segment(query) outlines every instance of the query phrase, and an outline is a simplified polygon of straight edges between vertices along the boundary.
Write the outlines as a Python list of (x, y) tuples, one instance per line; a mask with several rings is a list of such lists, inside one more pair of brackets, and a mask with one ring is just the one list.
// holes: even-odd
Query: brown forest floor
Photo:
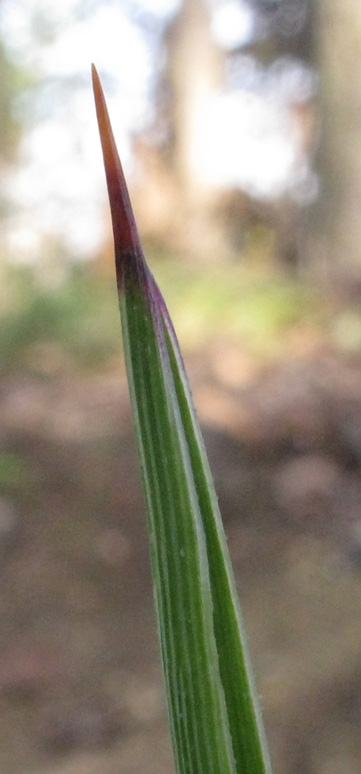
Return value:
[[(0, 383), (0, 459), (16, 467), (1, 484), (0, 515), (1, 596), (0, 601), (0, 771), (4, 774), (167, 774), (174, 771), (167, 729), (153, 609), (145, 522), (124, 373), (112, 373), (102, 376), (45, 378), (24, 373), (3, 377)], [(220, 344), (189, 361), (191, 377), (213, 469), (237, 577), (276, 774), (340, 774), (361, 772), (361, 386), (361, 362), (345, 362), (326, 351), (264, 371), (252, 369), (232, 347)]]

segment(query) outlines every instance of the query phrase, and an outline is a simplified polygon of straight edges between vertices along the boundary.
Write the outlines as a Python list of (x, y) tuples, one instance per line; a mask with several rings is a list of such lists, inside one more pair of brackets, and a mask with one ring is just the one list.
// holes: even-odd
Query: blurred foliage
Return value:
[(87, 368), (102, 364), (118, 349), (119, 327), (115, 286), (108, 281), (93, 275), (91, 270), (81, 267), (75, 267), (69, 274), (66, 280), (54, 288), (44, 287), (26, 270), (13, 271), (7, 282), (11, 285), (12, 305), (2, 320), (2, 334), (0, 342), (0, 355), (3, 365), (9, 369), (17, 369), (23, 366), (46, 372), (71, 367)]
[[(183, 345), (189, 352), (222, 337), (229, 337), (256, 357), (267, 358), (282, 354), (282, 343), (288, 331), (305, 322), (318, 328), (324, 324), (326, 307), (316, 292), (283, 274), (259, 269), (255, 271), (236, 265), (204, 268), (178, 259), (159, 260), (154, 256), (150, 256), (155, 275), (168, 303)], [(113, 278), (99, 273), (95, 265), (75, 266), (63, 281), (54, 288), (40, 287), (38, 279), (33, 279), (27, 270), (12, 270), (8, 283), (11, 289), (7, 312), (2, 314), (2, 335), (0, 341), (0, 356), (4, 367), (11, 370), (23, 367), (46, 373), (68, 368), (81, 370), (102, 367), (118, 356), (121, 344), (115, 283)]]
[(19, 95), (27, 88), (33, 84), (34, 80), (30, 73), (20, 68), (13, 62), (9, 58), (4, 42), (0, 40), (0, 73), (1, 77), (0, 100), (0, 131), (1, 143), (0, 160), (13, 163), (15, 161), (19, 143), (24, 129), (24, 116), (21, 110), (18, 109), (16, 102)]
[(252, 269), (236, 264), (221, 267), (207, 267), (206, 271), (198, 266), (173, 261), (161, 263), (157, 275), (183, 344), (187, 349), (195, 349), (210, 342), (215, 338), (228, 337), (255, 356), (265, 360), (282, 354), (287, 333), (296, 326), (306, 323), (317, 328), (323, 327), (327, 314), (327, 306), (316, 291), (281, 272), (263, 268)]
[(338, 348), (347, 354), (352, 355), (360, 354), (361, 350), (361, 309), (350, 306), (340, 310), (333, 321), (332, 330), (332, 337)]
[(8, 492), (14, 490), (18, 490), (19, 486), (24, 486), (28, 487), (30, 483), (30, 479), (31, 475), (28, 463), (17, 454), (8, 452), (0, 453), (0, 490)]
[(254, 25), (254, 50), (260, 60), (271, 61), (278, 56), (291, 56), (299, 58), (304, 61), (313, 63), (314, 57), (314, 47), (316, 3), (312, 0), (248, 0), (248, 4), (252, 7), (256, 15)]

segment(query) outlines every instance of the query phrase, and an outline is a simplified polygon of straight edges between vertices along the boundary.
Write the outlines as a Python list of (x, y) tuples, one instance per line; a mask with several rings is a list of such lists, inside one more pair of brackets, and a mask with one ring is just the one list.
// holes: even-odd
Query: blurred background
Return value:
[(361, 5), (356, 0), (66, 0), (55, 6), (42, 0), (0, 0), (0, 299), (1, 330), (0, 343), (0, 770), (6, 774), (164, 774), (174, 771), (167, 726), (152, 599), (146, 527), (122, 355), (108, 205), (90, 81), (90, 62), (94, 61), (101, 76), (148, 258), (169, 305), (186, 358), (216, 482), (240, 592), (275, 771), (279, 774), (340, 774), (361, 772), (361, 85)]

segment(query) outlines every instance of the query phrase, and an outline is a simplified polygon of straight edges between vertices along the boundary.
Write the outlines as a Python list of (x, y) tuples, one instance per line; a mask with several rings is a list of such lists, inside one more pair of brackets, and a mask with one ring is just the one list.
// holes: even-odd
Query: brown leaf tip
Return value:
[(122, 167), (116, 146), (104, 95), (100, 80), (94, 64), (92, 64), (92, 76), (97, 118), (103, 155), (108, 191), (111, 211), (117, 266), (118, 281), (120, 280), (121, 266), (121, 257), (134, 252), (142, 252), (141, 244), (131, 203)]

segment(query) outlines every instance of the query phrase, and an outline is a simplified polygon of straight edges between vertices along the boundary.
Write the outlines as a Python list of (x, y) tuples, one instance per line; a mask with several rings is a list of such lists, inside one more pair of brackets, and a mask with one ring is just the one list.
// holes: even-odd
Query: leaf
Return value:
[(232, 571), (212, 479), (185, 369), (174, 329), (163, 298), (145, 260), (98, 76), (93, 66), (93, 83), (113, 224), (117, 278), (126, 364), (147, 508), (154, 590), (172, 737), (178, 774), (265, 774), (270, 768), (256, 693), (254, 688)]

